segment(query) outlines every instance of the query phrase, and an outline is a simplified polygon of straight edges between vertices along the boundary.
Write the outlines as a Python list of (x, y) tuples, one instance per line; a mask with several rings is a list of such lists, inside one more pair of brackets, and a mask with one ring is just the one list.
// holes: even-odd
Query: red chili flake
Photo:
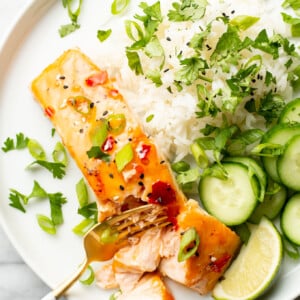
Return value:
[(100, 71), (100, 72), (93, 75), (92, 75), (86, 79), (86, 84), (91, 87), (97, 86), (98, 85), (102, 85), (106, 83), (108, 79), (108, 75), (106, 71)]
[(108, 136), (103, 144), (101, 148), (102, 148), (103, 151), (109, 151), (113, 149), (115, 142), (114, 138), (112, 136)]
[(151, 145), (142, 144), (138, 149), (138, 157), (142, 160), (147, 159), (147, 157), (151, 149)]
[(160, 181), (156, 181), (152, 186), (152, 191), (149, 195), (149, 200), (148, 202), (153, 204), (168, 205), (175, 202), (176, 200), (176, 194), (174, 190), (171, 186), (170, 184)]
[(47, 106), (44, 110), (45, 114), (50, 118), (52, 118), (55, 113), (55, 111), (53, 107), (49, 106)]
[(119, 96), (119, 91), (116, 89), (111, 89), (109, 90), (109, 94), (111, 97), (115, 97)]
[(223, 256), (216, 260), (211, 262), (209, 266), (210, 266), (211, 270), (215, 272), (221, 272), (223, 268), (228, 262), (230, 260), (232, 256), (228, 254), (224, 254)]

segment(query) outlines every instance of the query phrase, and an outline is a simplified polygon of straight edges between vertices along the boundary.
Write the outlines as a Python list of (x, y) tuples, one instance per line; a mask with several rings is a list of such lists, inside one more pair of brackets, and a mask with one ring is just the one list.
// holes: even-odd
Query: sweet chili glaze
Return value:
[[(168, 165), (159, 153), (152, 139), (148, 137), (124, 100), (122, 96), (114, 86), (106, 71), (101, 70), (89, 60), (90, 59), (77, 50), (68, 50), (58, 60), (46, 68), (32, 83), (32, 90), (35, 97), (42, 105), (46, 114), (51, 120), (62, 138), (65, 145), (81, 170), (98, 198), (99, 221), (119, 212), (133, 199), (135, 203), (150, 202), (170, 206), (169, 217), (174, 222), (176, 215), (185, 202), (185, 198), (178, 188)], [(126, 123), (125, 128), (119, 132), (110, 131), (103, 144), (98, 147), (109, 156), (109, 161), (93, 157), (89, 158), (87, 153), (93, 145), (91, 135), (100, 122), (107, 121), (109, 117), (118, 114), (125, 115)], [(121, 171), (118, 169), (115, 158), (117, 154), (126, 144), (130, 144), (133, 154), (132, 158)], [(152, 196), (157, 193), (156, 183), (168, 186), (173, 192), (172, 199), (159, 203), (158, 199), (166, 198), (156, 195), (156, 201)]]

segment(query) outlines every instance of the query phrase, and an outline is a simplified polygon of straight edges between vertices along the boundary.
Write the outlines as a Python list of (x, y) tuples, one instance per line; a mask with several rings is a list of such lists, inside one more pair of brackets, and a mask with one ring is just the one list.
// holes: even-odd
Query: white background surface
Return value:
[[(49, 289), (32, 271), (23, 261), (21, 257), (17, 253), (6, 236), (1, 227), (0, 228), (0, 300), (35, 300), (39, 299), (49, 291)], [(10, 28), (22, 9), (30, 1), (26, 0), (0, 0), (0, 43), (1, 45)]]

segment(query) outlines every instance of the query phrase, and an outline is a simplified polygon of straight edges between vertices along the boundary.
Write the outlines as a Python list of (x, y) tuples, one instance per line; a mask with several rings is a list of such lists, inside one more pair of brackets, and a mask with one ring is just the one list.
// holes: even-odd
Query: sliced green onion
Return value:
[[(24, 204), (27, 204), (29, 199), (34, 198), (45, 198), (49, 195), (48, 194), (40, 185), (36, 180), (34, 180), (34, 184), (33, 188), (31, 192), (24, 200)], [(26, 198), (26, 203), (25, 201)]]
[(184, 185), (188, 183), (196, 182), (199, 179), (200, 175), (198, 168), (192, 168), (194, 169), (190, 169), (184, 172), (181, 172), (176, 178), (177, 181), (179, 185)]
[(272, 157), (277, 156), (282, 154), (284, 146), (283, 148), (283, 146), (279, 144), (268, 143), (264, 143), (258, 145), (252, 149), (251, 153), (256, 155), (263, 156)]
[(200, 244), (200, 238), (195, 228), (193, 227), (184, 232), (184, 233), (181, 238), (180, 246), (178, 256), (178, 262), (181, 262), (186, 260), (192, 256), (197, 252), (199, 244)]
[(83, 115), (88, 115), (91, 109), (91, 100), (83, 96), (78, 96), (74, 97), (70, 97), (68, 100), (68, 103), (72, 105), (75, 109), (75, 110)]
[(77, 235), (82, 236), (84, 236), (96, 223), (94, 219), (85, 219), (80, 222), (80, 223), (73, 227), (72, 231)]
[(138, 23), (134, 21), (128, 20), (126, 20), (125, 23), (125, 29), (128, 36), (131, 40), (136, 41), (143, 39), (144, 35), (143, 31)]
[(115, 229), (114, 229), (106, 223), (102, 223), (98, 230), (101, 244), (102, 243), (105, 244), (115, 243), (118, 239), (119, 235), (119, 232)]
[(190, 147), (192, 154), (195, 159), (196, 162), (199, 167), (204, 169), (205, 168), (208, 166), (209, 161), (207, 156), (205, 152), (201, 146), (197, 143), (192, 143)]
[(107, 29), (109, 30), (98, 30), (97, 33), (97, 37), (100, 42), (104, 42), (107, 38), (108, 39), (112, 32), (112, 29)]
[(151, 114), (146, 117), (146, 121), (147, 123), (151, 122), (154, 117), (154, 114)]
[(93, 268), (89, 265), (87, 269), (83, 275), (81, 277), (79, 281), (84, 285), (90, 285), (94, 282), (95, 276), (95, 274)]
[(88, 193), (86, 184), (83, 178), (82, 178), (77, 182), (76, 187), (76, 193), (80, 208), (81, 207), (83, 207), (87, 205), (88, 203)]
[(234, 26), (238, 27), (238, 29), (243, 31), (249, 28), (257, 22), (258, 22), (260, 18), (251, 16), (243, 15), (239, 15), (230, 20), (230, 24)]
[(55, 162), (64, 164), (66, 167), (68, 164), (68, 159), (66, 150), (61, 142), (57, 142), (53, 151), (52, 154), (53, 159)]
[(172, 163), (171, 166), (172, 170), (177, 173), (185, 172), (189, 170), (190, 169), (190, 165), (187, 162), (183, 161), (177, 161), (179, 162)]
[(118, 171), (120, 172), (125, 168), (128, 163), (130, 163), (133, 158), (134, 154), (133, 152), (132, 145), (129, 143), (128, 143), (118, 152), (116, 153), (115, 160), (117, 168)]
[(52, 220), (48, 217), (44, 215), (38, 214), (36, 215), (39, 226), (46, 232), (49, 234), (53, 235), (56, 234), (56, 229), (55, 225)]
[(106, 120), (100, 120), (95, 127), (96, 128), (93, 128), (90, 134), (90, 136), (92, 143), (93, 146), (97, 146), (101, 147), (105, 141), (108, 135), (108, 125)]
[(29, 139), (27, 146), (29, 151), (33, 158), (35, 158), (37, 160), (45, 160), (46, 158), (46, 153), (43, 148), (38, 141), (37, 141), (33, 139)]
[(124, 114), (113, 114), (109, 116), (107, 120), (108, 122), (109, 131), (115, 134), (119, 134), (125, 129), (126, 125), (126, 118)]
[(113, 15), (117, 15), (122, 13), (126, 8), (129, 5), (130, 1), (131, 0), (114, 0), (111, 6), (111, 12)]

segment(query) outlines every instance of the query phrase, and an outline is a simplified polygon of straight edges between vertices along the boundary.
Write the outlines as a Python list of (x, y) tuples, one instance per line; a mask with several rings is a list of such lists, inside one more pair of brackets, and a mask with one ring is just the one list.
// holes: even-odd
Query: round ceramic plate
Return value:
[[(110, 13), (110, 1), (88, 1), (84, 6), (80, 17), (81, 29), (62, 39), (58, 33), (59, 26), (69, 22), (67, 12), (62, 8), (61, 1), (49, 0), (37, 0), (31, 2), (15, 23), (6, 40), (0, 52), (0, 63), (1, 67), (0, 80), (0, 143), (3, 144), (7, 137), (14, 137), (17, 133), (21, 132), (30, 137), (36, 139), (50, 152), (59, 138), (51, 135), (52, 127), (37, 103), (33, 99), (30, 90), (30, 83), (42, 70), (65, 50), (76, 47), (80, 49), (93, 59), (100, 57), (104, 46), (100, 43), (96, 37), (97, 30), (112, 27), (119, 22), (123, 22), (122, 18), (132, 15), (139, 1), (131, 1), (131, 6), (126, 16), (112, 17)], [(47, 171), (25, 169), (33, 160), (26, 150), (10, 151), (5, 154), (1, 151), (0, 217), (3, 227), (17, 250), (28, 264), (49, 286), (53, 287), (72, 274), (80, 263), (84, 256), (81, 239), (72, 233), (72, 229), (81, 219), (77, 212), (77, 203), (75, 189), (75, 184), (82, 177), (72, 160), (68, 166), (67, 175), (63, 180), (53, 179)], [(47, 202), (34, 200), (27, 205), (25, 214), (9, 206), (9, 189), (13, 188), (25, 194), (30, 193), (33, 185), (33, 180), (37, 180), (49, 193), (61, 192), (67, 197), (68, 203), (63, 207), (65, 220), (55, 236), (51, 236), (42, 231), (37, 224), (35, 215), (39, 213), (50, 215), (50, 209)], [(300, 294), (299, 280), (300, 276), (300, 264), (285, 258), (279, 279), (266, 297), (273, 300), (292, 299)], [(104, 291), (95, 286), (85, 287), (77, 283), (70, 291), (68, 299), (73, 300), (81, 299), (90, 300), (108, 299), (113, 291)], [(202, 297), (194, 292), (172, 282), (167, 281), (176, 299), (210, 299), (210, 296)]]

